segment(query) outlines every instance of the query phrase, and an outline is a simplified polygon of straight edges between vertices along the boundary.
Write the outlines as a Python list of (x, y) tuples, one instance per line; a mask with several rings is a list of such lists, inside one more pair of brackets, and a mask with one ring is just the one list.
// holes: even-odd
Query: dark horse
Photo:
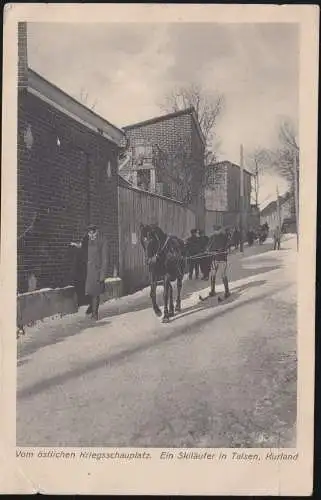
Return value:
[(170, 317), (174, 316), (173, 290), (171, 282), (176, 280), (177, 284), (177, 294), (175, 310), (181, 312), (181, 292), (185, 266), (185, 251), (184, 242), (176, 236), (167, 236), (157, 225), (145, 225), (141, 224), (140, 229), (141, 243), (144, 249), (148, 266), (149, 266), (150, 282), (151, 289), (150, 294), (154, 311), (157, 316), (161, 316), (161, 311), (156, 302), (156, 291), (158, 282), (163, 280), (164, 288), (164, 309), (163, 322), (168, 322)]

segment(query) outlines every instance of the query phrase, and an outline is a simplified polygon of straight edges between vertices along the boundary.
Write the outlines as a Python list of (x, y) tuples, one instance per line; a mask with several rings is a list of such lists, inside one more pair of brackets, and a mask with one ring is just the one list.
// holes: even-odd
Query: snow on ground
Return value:
[[(149, 287), (130, 295), (109, 301), (100, 307), (100, 319), (97, 323), (85, 317), (86, 306), (79, 309), (78, 313), (60, 318), (48, 318), (26, 329), (26, 336), (18, 339), (18, 364), (20, 368), (18, 376), (20, 389), (25, 386), (24, 377), (24, 368), (29, 363), (36, 362), (38, 367), (34, 374), (36, 378), (38, 371), (49, 377), (75, 367), (87, 360), (94, 359), (100, 353), (112, 354), (134, 345), (147, 341), (159, 334), (164, 335), (168, 328), (154, 314), (150, 306)], [(183, 291), (182, 312), (176, 315), (171, 324), (175, 327), (189, 326), (189, 313), (212, 314), (214, 306), (220, 312), (222, 308), (226, 309), (233, 308), (235, 300), (241, 305), (257, 298), (258, 292), (255, 284), (259, 281), (265, 282), (259, 292), (262, 296), (273, 289), (275, 297), (280, 297), (287, 302), (295, 300), (296, 286), (294, 282), (286, 287), (286, 295), (283, 287), (285, 274), (292, 280), (296, 260), (295, 239), (290, 237), (279, 253), (272, 250), (250, 256), (233, 255), (230, 259), (230, 266), (240, 265), (240, 261), (244, 262), (243, 269), (255, 267), (257, 273), (230, 282), (232, 298), (218, 307), (215, 298), (203, 303), (199, 302), (199, 295), (208, 295), (209, 286), (207, 282), (184, 280)], [(260, 274), (260, 268), (266, 269), (265, 263), (272, 259), (284, 267), (281, 274), (279, 267)], [(218, 283), (217, 292), (223, 292), (223, 285)], [(162, 298), (162, 288), (159, 287), (158, 297)], [(63, 342), (63, 356), (61, 356), (61, 342)], [(28, 385), (32, 382), (29, 378)], [(37, 356), (32, 355), (37, 352)]]
[(208, 284), (200, 280), (184, 281), (182, 311), (168, 324), (162, 324), (151, 308), (148, 288), (133, 295), (105, 303), (101, 309), (101, 318), (96, 324), (84, 317), (84, 309), (72, 316), (46, 321), (28, 329), (25, 337), (18, 340), (18, 373), (17, 442), (21, 445), (85, 446), (289, 446), (295, 442), (296, 398), (296, 263), (295, 238), (287, 238), (281, 251), (272, 251), (270, 242), (245, 249), (244, 255), (237, 253), (230, 255), (231, 297), (220, 305), (215, 297), (200, 303), (198, 295), (208, 293)]

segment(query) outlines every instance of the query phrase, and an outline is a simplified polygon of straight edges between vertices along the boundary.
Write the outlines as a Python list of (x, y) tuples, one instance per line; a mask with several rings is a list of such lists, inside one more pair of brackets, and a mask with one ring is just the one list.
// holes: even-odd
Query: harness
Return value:
[[(209, 251), (207, 250), (204, 252), (195, 255), (189, 256), (185, 256), (184, 258), (185, 262), (196, 260), (199, 260), (210, 257), (214, 257), (218, 255), (226, 254), (227, 256), (228, 252), (225, 248), (221, 250)], [(154, 256), (149, 259), (149, 262), (156, 261), (164, 250), (165, 250), (171, 237), (171, 236), (167, 235), (167, 236), (163, 244), (164, 245), (161, 245), (160, 240), (156, 232), (154, 232), (154, 236), (158, 242), (158, 248)]]
[[(158, 249), (158, 250), (155, 255), (156, 255), (157, 258), (165, 249), (168, 242), (170, 238), (170, 236), (167, 236), (166, 240), (165, 240), (164, 244), (161, 249)], [(157, 235), (156, 236), (159, 242), (159, 239)]]

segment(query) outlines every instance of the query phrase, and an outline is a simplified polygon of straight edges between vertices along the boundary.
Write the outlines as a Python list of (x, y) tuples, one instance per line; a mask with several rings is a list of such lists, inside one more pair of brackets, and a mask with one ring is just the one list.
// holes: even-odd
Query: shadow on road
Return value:
[(237, 300), (244, 291), (251, 288), (255, 288), (265, 284), (268, 280), (261, 280), (257, 281), (254, 281), (235, 288), (231, 289), (231, 296), (227, 299), (222, 300), (222, 302), (219, 302), (219, 298), (223, 297), (223, 293), (219, 293), (214, 297), (209, 297), (207, 296), (198, 303), (183, 310), (183, 312), (172, 318), (171, 322), (178, 320), (190, 315), (198, 312), (205, 309), (220, 307), (224, 305), (232, 303)]
[[(52, 377), (41, 381), (17, 391), (17, 398), (23, 399), (34, 395), (43, 391), (47, 391), (51, 387), (62, 385), (68, 381), (82, 376), (88, 373), (104, 367), (107, 369), (113, 365), (122, 361), (129, 357), (143, 352), (163, 344), (166, 342), (174, 340), (186, 335), (203, 335), (200, 331), (202, 326), (210, 322), (215, 318), (221, 317), (238, 308), (261, 301), (270, 296), (270, 291), (256, 297), (252, 297), (241, 302), (235, 302), (230, 308), (224, 308), (217, 312), (215, 307), (212, 314), (196, 320), (192, 323), (188, 325), (185, 324), (175, 330), (157, 337), (149, 340), (133, 347), (127, 348), (108, 357), (104, 357), (87, 362), (81, 366)], [(286, 289), (289, 285), (279, 287), (279, 291)], [(161, 330), (164, 332), (165, 328)]]

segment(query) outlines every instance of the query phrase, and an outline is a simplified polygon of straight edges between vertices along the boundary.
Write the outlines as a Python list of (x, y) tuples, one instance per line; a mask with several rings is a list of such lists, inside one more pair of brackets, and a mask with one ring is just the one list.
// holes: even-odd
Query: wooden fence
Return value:
[(171, 199), (131, 187), (119, 186), (118, 191), (119, 213), (119, 239), (120, 251), (119, 274), (123, 281), (123, 292), (130, 293), (148, 285), (149, 280), (147, 267), (145, 261), (145, 256), (140, 241), (139, 227), (141, 223), (146, 224), (151, 223), (156, 220), (161, 228), (168, 234), (172, 234), (184, 239), (190, 235), (190, 231), (195, 225), (195, 214), (181, 203)]

